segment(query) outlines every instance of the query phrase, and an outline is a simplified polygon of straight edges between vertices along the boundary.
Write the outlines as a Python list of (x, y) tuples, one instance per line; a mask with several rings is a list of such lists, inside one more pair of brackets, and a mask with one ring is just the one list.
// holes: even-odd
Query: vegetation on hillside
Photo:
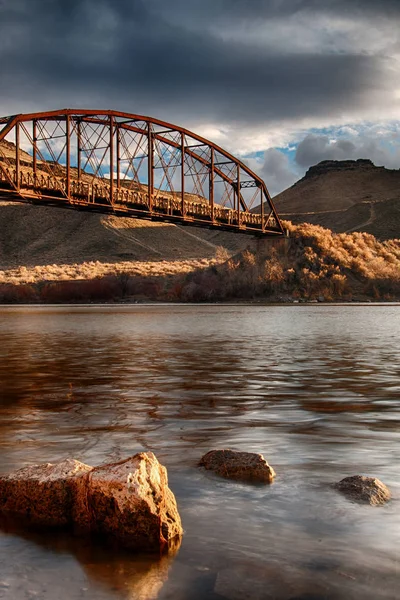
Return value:
[(140, 272), (129, 263), (114, 266), (107, 272), (97, 273), (86, 266), (81, 272), (87, 274), (84, 280), (44, 281), (46, 274), (41, 272), (42, 280), (30, 282), (25, 278), (20, 276), (11, 285), (9, 278), (0, 285), (0, 299), (4, 302), (85, 302), (139, 299), (194, 302), (262, 299), (274, 301), (307, 300), (333, 301), (364, 300), (400, 300), (400, 239), (381, 242), (368, 233), (335, 234), (319, 226), (307, 224), (296, 225), (286, 222), (290, 235), (289, 239), (262, 240), (257, 251), (248, 249), (235, 256), (231, 256), (222, 248), (213, 260), (194, 263), (183, 268), (170, 269), (167, 262), (163, 268), (151, 271), (143, 267)]
[(290, 232), (290, 238), (271, 245), (264, 243), (264, 249), (254, 252), (246, 251), (218, 266), (214, 266), (202, 272), (187, 274), (182, 292), (184, 300), (203, 300), (243, 298), (263, 298), (274, 300), (304, 299), (309, 300), (318, 299), (327, 301), (361, 299), (387, 300), (400, 299), (400, 240), (378, 242), (374, 236), (365, 233), (337, 234), (318, 226), (308, 224), (296, 225), (285, 223)]

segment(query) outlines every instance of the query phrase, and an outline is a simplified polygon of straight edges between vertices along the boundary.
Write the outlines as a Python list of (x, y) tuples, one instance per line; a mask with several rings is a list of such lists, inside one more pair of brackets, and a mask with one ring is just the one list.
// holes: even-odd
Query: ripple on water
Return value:
[[(398, 469), (400, 462), (400, 306), (236, 306), (33, 307), (0, 310), (0, 471), (4, 472), (28, 464), (72, 456), (94, 465), (118, 459), (151, 448), (168, 468), (171, 487), (176, 493), (186, 533), (179, 554), (168, 559), (118, 554), (65, 536), (29, 534), (3, 529), (0, 538), (1, 557), (0, 598), (81, 599), (246, 598), (398, 598), (400, 524)], [(198, 460), (206, 451), (219, 446), (263, 453), (277, 471), (276, 483), (266, 487), (229, 482), (196, 468)], [(393, 489), (394, 500), (381, 510), (354, 505), (330, 488), (333, 482), (357, 472), (377, 476)]]

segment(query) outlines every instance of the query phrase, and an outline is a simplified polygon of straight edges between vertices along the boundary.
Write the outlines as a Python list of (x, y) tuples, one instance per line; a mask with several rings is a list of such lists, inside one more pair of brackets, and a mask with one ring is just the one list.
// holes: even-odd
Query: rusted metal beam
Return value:
[(118, 123), (116, 126), (116, 156), (117, 176), (117, 187), (119, 190), (120, 186), (120, 164), (121, 160), (120, 153), (120, 129)]
[(114, 199), (114, 117), (111, 113), (109, 116), (109, 130), (110, 128), (109, 137), (109, 159), (110, 181), (110, 202), (112, 206)]
[(37, 123), (36, 119), (33, 119), (32, 124), (32, 138), (33, 160), (33, 177), (34, 185), (36, 185), (37, 173)]
[(215, 218), (215, 209), (214, 180), (214, 150), (215, 149), (211, 148), (211, 156), (209, 178), (209, 198), (211, 213), (211, 221), (214, 222)]
[(240, 186), (240, 167), (241, 166), (237, 165), (237, 180), (236, 184), (237, 198), (237, 222), (239, 227), (240, 225), (241, 220), (240, 217), (240, 203), (241, 199)]
[(264, 209), (263, 188), (260, 188), (260, 199), (261, 213), (262, 231), (266, 230), (265, 229), (264, 218)]
[(181, 133), (181, 213), (183, 217), (185, 213), (185, 137), (183, 133)]
[(148, 140), (148, 197), (149, 209), (152, 213), (153, 200), (154, 190), (154, 149), (153, 134), (152, 130), (151, 123), (148, 123), (148, 130), (147, 134)]
[(264, 182), (263, 183), (263, 187), (264, 193), (270, 206), (272, 213), (276, 221), (278, 226), (281, 230), (284, 235), (285, 231), (285, 230), (279, 217), (272, 199), (266, 186)]
[(0, 132), (0, 141), (1, 141), (10, 133), (17, 122), (18, 120), (18, 116), (13, 116), (8, 120), (3, 128)]
[(15, 126), (15, 157), (16, 173), (15, 182), (17, 190), (19, 190), (20, 186), (20, 126), (18, 121)]
[(70, 116), (66, 114), (66, 195), (69, 200), (71, 196), (71, 129)]
[(77, 162), (78, 180), (80, 183), (81, 179), (81, 161), (82, 143), (81, 122), (79, 119), (77, 122)]

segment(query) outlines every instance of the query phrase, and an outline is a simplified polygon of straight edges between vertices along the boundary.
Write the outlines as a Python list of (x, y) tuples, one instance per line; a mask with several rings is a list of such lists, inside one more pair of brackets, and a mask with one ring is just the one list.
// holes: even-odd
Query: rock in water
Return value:
[(183, 532), (175, 498), (169, 487), (166, 468), (161, 465), (153, 453), (144, 452), (118, 463), (110, 464), (95, 468), (85, 476), (85, 486), (78, 486), (75, 505), (75, 521), (80, 530), (104, 534), (114, 539), (125, 547), (144, 550), (162, 549), (170, 545), (177, 536), (181, 536)]
[(234, 451), (229, 449), (225, 450), (213, 450), (204, 455), (200, 461), (199, 465), (213, 471), (217, 474), (223, 477), (237, 480), (254, 482), (271, 483), (275, 475), (275, 471), (267, 462), (261, 454)]
[(68, 459), (54, 464), (50, 463), (22, 468), (6, 476), (0, 478), (0, 512), (23, 519), (27, 523), (32, 525), (52, 527), (65, 527), (72, 524), (73, 498), (71, 483), (75, 483), (74, 488), (77, 489), (82, 480), (82, 476), (91, 471), (92, 467), (72, 459)]
[(356, 501), (370, 504), (371, 505), (381, 505), (387, 502), (391, 497), (390, 491), (379, 479), (358, 475), (347, 477), (334, 485), (334, 488), (338, 490), (350, 498)]
[(47, 464), (24, 468), (0, 478), (0, 514), (21, 518), (29, 525), (48, 527), (61, 527), (73, 529), (78, 533), (89, 533), (104, 534), (125, 547), (140, 550), (156, 550), (175, 549), (183, 532), (175, 498), (168, 486), (167, 472), (152, 452), (144, 452), (120, 462), (93, 468), (77, 461), (69, 459), (55, 464)]

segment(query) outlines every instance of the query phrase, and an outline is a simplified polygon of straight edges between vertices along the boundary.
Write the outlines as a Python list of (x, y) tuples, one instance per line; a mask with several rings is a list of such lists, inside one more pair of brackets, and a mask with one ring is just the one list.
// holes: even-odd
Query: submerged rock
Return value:
[(162, 550), (175, 546), (183, 532), (175, 498), (168, 486), (167, 472), (152, 452), (143, 452), (121, 462), (94, 468), (71, 459), (52, 464), (39, 465), (22, 469), (0, 478), (0, 514), (21, 518), (29, 525), (48, 527), (62, 527), (74, 530), (78, 533), (104, 534), (125, 547), (140, 550)]
[(326, 594), (326, 584), (316, 579), (312, 580), (309, 573), (305, 570), (290, 564), (267, 562), (258, 561), (253, 555), (251, 562), (232, 563), (232, 566), (219, 571), (215, 582), (214, 591), (218, 598), (229, 600), (317, 600), (332, 598)]
[(23, 519), (28, 524), (49, 527), (65, 527), (72, 524), (73, 501), (72, 482), (76, 483), (74, 487), (76, 490), (82, 482), (82, 476), (91, 471), (92, 467), (73, 459), (67, 459), (53, 464), (49, 463), (22, 468), (6, 476), (0, 477), (0, 512)]
[(390, 490), (377, 478), (356, 475), (354, 476), (347, 477), (334, 485), (334, 488), (341, 492), (353, 500), (372, 505), (381, 505), (387, 502), (391, 497)]
[(198, 465), (213, 471), (217, 474), (223, 477), (237, 480), (254, 482), (271, 483), (276, 474), (274, 470), (268, 463), (261, 454), (235, 451), (227, 449), (225, 450), (213, 450), (204, 455)]
[(150, 550), (171, 545), (177, 536), (181, 536), (183, 532), (175, 498), (169, 487), (166, 468), (161, 465), (153, 453), (143, 452), (121, 462), (94, 468), (85, 478), (85, 485), (77, 488), (74, 520), (80, 531), (85, 531), (104, 534), (114, 539), (125, 547), (136, 549), (146, 549)]

